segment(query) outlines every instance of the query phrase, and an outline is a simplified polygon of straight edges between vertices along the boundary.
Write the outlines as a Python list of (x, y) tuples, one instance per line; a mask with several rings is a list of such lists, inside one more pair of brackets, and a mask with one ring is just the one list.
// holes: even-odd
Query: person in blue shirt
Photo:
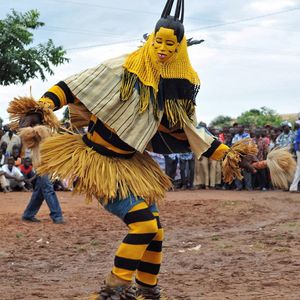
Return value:
[(297, 163), (296, 170), (293, 181), (289, 189), (291, 193), (292, 192), (299, 192), (298, 187), (298, 186), (300, 179), (300, 120), (297, 120), (295, 124), (295, 134), (296, 132), (294, 143), (294, 148), (296, 153), (297, 159)]
[(249, 133), (245, 132), (245, 129), (243, 125), (238, 125), (237, 133), (234, 136), (232, 140), (232, 144), (233, 144), (245, 138), (249, 138), (250, 137)]

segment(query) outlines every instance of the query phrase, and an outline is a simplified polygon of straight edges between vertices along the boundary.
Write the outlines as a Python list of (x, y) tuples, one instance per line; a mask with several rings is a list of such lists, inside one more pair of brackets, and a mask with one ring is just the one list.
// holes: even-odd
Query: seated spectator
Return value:
[(25, 180), (25, 187), (30, 190), (32, 190), (34, 187), (36, 176), (36, 174), (33, 168), (31, 159), (30, 157), (26, 157), (24, 160), (24, 163), (19, 166), (19, 168)]
[(7, 159), (9, 156), (10, 156), (7, 150), (7, 143), (5, 142), (1, 142), (0, 149), (1, 147), (2, 153)]
[(17, 167), (19, 167), (21, 165), (22, 161), (20, 154), (20, 147), (16, 145), (14, 147), (13, 145), (12, 153), (12, 157), (14, 158), (15, 164), (13, 164)]
[(2, 167), (0, 167), (0, 187), (3, 191), (4, 192), (6, 193), (10, 191), (9, 188), (9, 184), (7, 180), (6, 181), (5, 173), (2, 169)]
[[(1, 139), (4, 134), (4, 132), (1, 125), (0, 126), (0, 141)], [(1, 118), (0, 120), (1, 122)], [(1, 123), (0, 122), (0, 124), (1, 124)]]
[(6, 162), (6, 158), (4, 154), (3, 155), (3, 151), (1, 147), (0, 150), (0, 167), (2, 167)]
[(20, 170), (15, 166), (14, 165), (14, 159), (13, 157), (9, 157), (7, 163), (8, 164), (3, 165), (2, 170), (5, 174), (5, 177), (9, 184), (9, 188), (10, 190), (14, 190), (18, 189), (22, 191), (28, 191), (25, 187), (24, 177), (23, 176)]

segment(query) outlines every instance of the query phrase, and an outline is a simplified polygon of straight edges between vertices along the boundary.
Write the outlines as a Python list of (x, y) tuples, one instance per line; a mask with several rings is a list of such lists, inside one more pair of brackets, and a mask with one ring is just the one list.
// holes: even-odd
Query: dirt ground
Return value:
[[(161, 219), (165, 229), (164, 260), (161, 270), (160, 283), (170, 299), (183, 299), (187, 300), (208, 299), (300, 299), (300, 194), (279, 191), (263, 192), (204, 191), (169, 192), (164, 203), (160, 205)], [(84, 299), (97, 290), (111, 267), (114, 253), (120, 241), (126, 232), (126, 227), (116, 218), (110, 215), (95, 203), (86, 206), (82, 197), (74, 196), (69, 192), (58, 193), (67, 223), (63, 225), (53, 224), (49, 218), (47, 206), (44, 204), (38, 216), (43, 222), (30, 224), (21, 221), (20, 218), (30, 196), (30, 193), (20, 193), (0, 194), (0, 299), (6, 300), (15, 299)]]

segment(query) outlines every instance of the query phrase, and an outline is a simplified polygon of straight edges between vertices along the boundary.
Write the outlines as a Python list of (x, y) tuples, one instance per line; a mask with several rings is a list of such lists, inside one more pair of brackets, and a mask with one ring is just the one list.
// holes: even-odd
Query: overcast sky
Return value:
[[(205, 39), (205, 43), (190, 47), (189, 51), (192, 64), (200, 76), (202, 84), (197, 100), (197, 110), (198, 120), (209, 122), (218, 115), (225, 115), (236, 117), (247, 110), (264, 106), (274, 109), (279, 113), (295, 113), (300, 111), (300, 0), (185, 0), (185, 19), (184, 23), (187, 37), (193, 37), (197, 39)], [(135, 50), (144, 33), (151, 32), (163, 9), (166, 0), (86, 0), (46, 0), (32, 1), (0, 0), (0, 20), (13, 9), (22, 12), (35, 8), (41, 13), (40, 18), (46, 25), (34, 33), (36, 43), (44, 43), (51, 37), (56, 45), (60, 45), (67, 49), (67, 56), (71, 59), (70, 63), (54, 68), (55, 76), (49, 76), (45, 83), (38, 79), (32, 80), (28, 84), (5, 87), (0, 86), (0, 116), (7, 121), (6, 106), (14, 96), (29, 95), (30, 85), (34, 97), (38, 99), (49, 87), (72, 74), (93, 66), (106, 59)]]

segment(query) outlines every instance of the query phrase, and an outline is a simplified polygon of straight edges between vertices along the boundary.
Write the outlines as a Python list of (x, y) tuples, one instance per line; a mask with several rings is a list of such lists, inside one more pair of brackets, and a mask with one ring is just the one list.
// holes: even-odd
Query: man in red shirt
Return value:
[(22, 173), (25, 180), (25, 187), (28, 189), (32, 190), (35, 181), (36, 175), (32, 165), (31, 158), (27, 157), (24, 160), (23, 164), (20, 165), (19, 168)]

